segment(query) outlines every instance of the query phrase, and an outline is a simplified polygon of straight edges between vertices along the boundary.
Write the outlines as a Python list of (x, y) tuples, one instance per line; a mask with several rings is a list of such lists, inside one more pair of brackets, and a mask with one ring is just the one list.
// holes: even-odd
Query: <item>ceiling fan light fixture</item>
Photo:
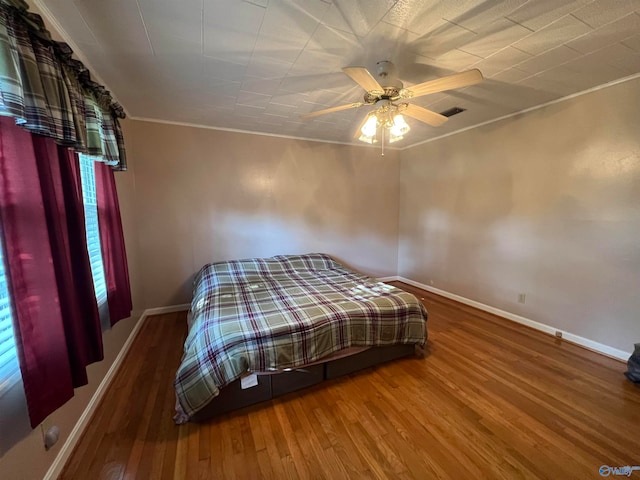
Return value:
[(357, 139), (365, 143), (372, 144), (377, 143), (377, 140), (375, 136), (367, 136), (363, 134)]
[[(378, 120), (375, 114), (371, 114), (368, 118), (364, 124), (361, 129), (362, 136), (367, 137), (375, 137)], [(367, 143), (372, 143), (371, 141)]]
[(393, 120), (393, 124), (390, 129), (390, 133), (392, 136), (399, 137), (398, 140), (402, 138), (404, 134), (409, 133), (410, 127), (404, 119), (404, 117), (400, 114), (395, 115)]
[(390, 129), (389, 134), (389, 143), (393, 143), (403, 139), (405, 137), (402, 135), (395, 135)]
[(363, 142), (371, 144), (376, 143), (377, 131), (378, 127), (382, 127), (384, 135), (384, 128), (388, 131), (389, 144), (403, 139), (405, 134), (409, 132), (410, 128), (402, 115), (398, 113), (398, 106), (389, 103), (379, 108), (374, 112), (370, 114), (362, 126), (360, 130), (361, 135), (358, 139)]

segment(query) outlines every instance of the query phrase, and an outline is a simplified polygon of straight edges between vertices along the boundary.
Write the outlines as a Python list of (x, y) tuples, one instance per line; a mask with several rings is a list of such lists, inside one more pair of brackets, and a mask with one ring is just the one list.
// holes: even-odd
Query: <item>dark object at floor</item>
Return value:
[(625, 373), (626, 377), (630, 380), (635, 383), (640, 383), (640, 343), (636, 343), (634, 352), (630, 357), (627, 363), (628, 369)]

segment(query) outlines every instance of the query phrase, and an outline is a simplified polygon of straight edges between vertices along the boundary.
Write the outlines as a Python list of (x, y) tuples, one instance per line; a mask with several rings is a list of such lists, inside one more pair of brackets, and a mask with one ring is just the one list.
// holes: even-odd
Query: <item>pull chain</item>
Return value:
[(384, 134), (385, 130), (383, 127), (381, 130), (381, 135), (382, 139), (381, 144), (381, 156), (384, 156), (384, 139), (385, 135)]

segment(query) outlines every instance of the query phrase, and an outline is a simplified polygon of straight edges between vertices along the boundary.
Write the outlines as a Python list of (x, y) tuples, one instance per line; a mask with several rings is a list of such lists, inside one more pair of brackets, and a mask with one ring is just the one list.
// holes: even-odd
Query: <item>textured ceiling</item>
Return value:
[(405, 87), (471, 68), (481, 69), (486, 81), (472, 87), (415, 98), (412, 102), (438, 112), (457, 106), (468, 110), (436, 128), (407, 118), (413, 130), (396, 146), (403, 147), (487, 121), (640, 72), (640, 0), (396, 0), (47, 0), (34, 3), (55, 21), (132, 117), (341, 142), (354, 142), (353, 134), (370, 106), (349, 110), (302, 121), (300, 114), (362, 100), (363, 90), (340, 70), (345, 66), (364, 66), (374, 72), (377, 60), (394, 61)]

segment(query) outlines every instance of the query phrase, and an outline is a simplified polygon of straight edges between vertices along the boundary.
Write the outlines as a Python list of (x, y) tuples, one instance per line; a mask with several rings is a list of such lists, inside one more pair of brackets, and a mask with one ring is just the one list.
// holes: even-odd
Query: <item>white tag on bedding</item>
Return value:
[(251, 374), (241, 378), (241, 388), (243, 389), (247, 389), (258, 385), (258, 381), (257, 376), (256, 374)]

